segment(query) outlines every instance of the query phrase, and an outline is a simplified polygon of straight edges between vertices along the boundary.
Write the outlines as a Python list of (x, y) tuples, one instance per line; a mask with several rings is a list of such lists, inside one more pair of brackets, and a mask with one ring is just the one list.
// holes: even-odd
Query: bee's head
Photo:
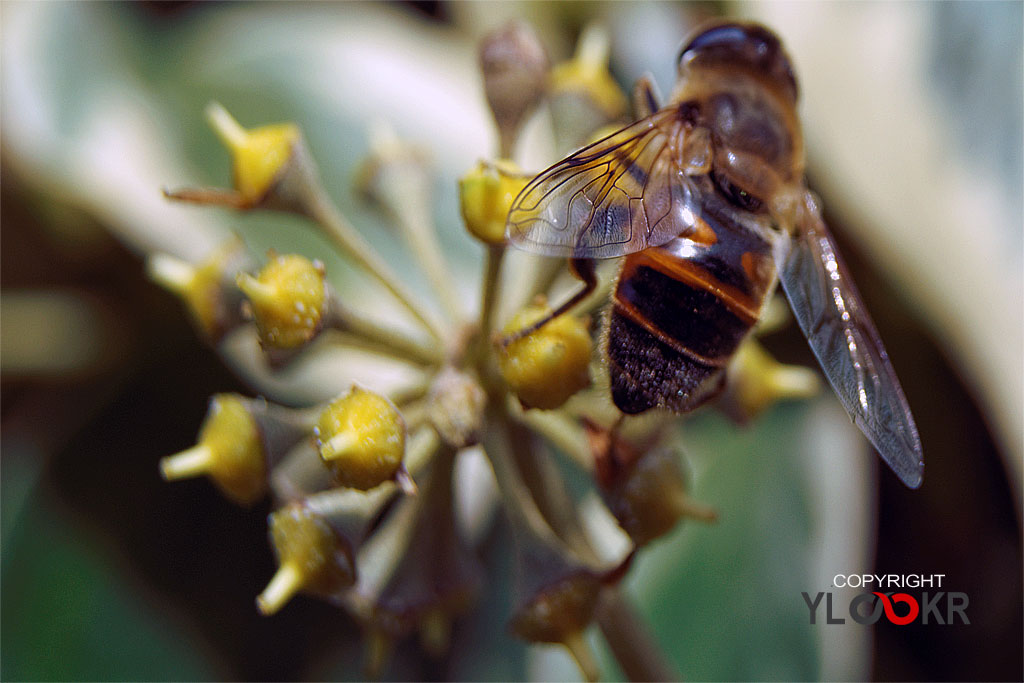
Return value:
[(746, 69), (776, 88), (782, 94), (795, 103), (798, 95), (798, 87), (790, 61), (778, 38), (768, 29), (758, 24), (743, 22), (729, 22), (715, 25), (701, 31), (687, 43), (680, 53), (678, 63), (680, 76), (704, 69)]

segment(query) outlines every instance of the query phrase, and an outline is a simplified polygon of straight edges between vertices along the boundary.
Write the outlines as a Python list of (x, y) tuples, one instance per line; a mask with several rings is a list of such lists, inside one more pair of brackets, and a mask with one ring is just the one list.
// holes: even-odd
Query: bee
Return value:
[(641, 119), (560, 161), (534, 178), (514, 200), (507, 218), (506, 237), (516, 247), (539, 254), (566, 257), (584, 287), (549, 316), (516, 336), (531, 332), (584, 299), (596, 286), (594, 260), (624, 257), (605, 324), (604, 345), (613, 402), (626, 415), (657, 408), (687, 413), (722, 392), (728, 362), (751, 331), (779, 283), (811, 348), (845, 409), (907, 487), (919, 487), (923, 472), (922, 449), (913, 417), (881, 340), (822, 219), (819, 201), (805, 183), (803, 138), (796, 110), (798, 87), (790, 61), (778, 38), (768, 28), (752, 23), (731, 22), (714, 25), (696, 34), (679, 53), (677, 83), (666, 107), (661, 107), (650, 79), (640, 79), (633, 98)]

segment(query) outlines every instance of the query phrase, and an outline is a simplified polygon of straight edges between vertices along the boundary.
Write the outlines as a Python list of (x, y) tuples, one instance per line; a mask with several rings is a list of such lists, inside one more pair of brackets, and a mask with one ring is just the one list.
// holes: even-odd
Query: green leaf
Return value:
[(0, 675), (4, 680), (197, 680), (219, 678), (218, 671), (199, 643), (169, 618), (170, 606), (143, 589), (89, 533), (77, 528), (58, 505), (44, 490), (37, 489), (11, 534), (5, 534), (2, 564), (2, 651)]
[(684, 448), (711, 456), (693, 495), (719, 509), (720, 520), (711, 526), (688, 521), (670, 537), (641, 553), (627, 580), (627, 587), (638, 596), (640, 608), (650, 621), (664, 650), (684, 678), (699, 680), (811, 680), (820, 678), (818, 644), (800, 593), (811, 585), (812, 537), (806, 475), (794, 454), (807, 410), (805, 406), (786, 406), (773, 411), (747, 429), (737, 428), (716, 415), (704, 414), (686, 423)]

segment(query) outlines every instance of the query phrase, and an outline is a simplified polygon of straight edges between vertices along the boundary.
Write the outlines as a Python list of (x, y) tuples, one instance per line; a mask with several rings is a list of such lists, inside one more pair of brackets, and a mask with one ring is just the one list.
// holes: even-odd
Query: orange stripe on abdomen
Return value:
[[(707, 268), (695, 259), (682, 258), (662, 248), (651, 248), (626, 257), (620, 280), (627, 279), (639, 268), (646, 267), (659, 272), (667, 277), (687, 284), (693, 287), (707, 291), (717, 298), (737, 316), (745, 320), (751, 325), (758, 319), (762, 301), (732, 285), (724, 283)], [(745, 278), (748, 273), (741, 271)]]
[(739, 297), (750, 299), (738, 291), (728, 299), (720, 294), (722, 286), (708, 285), (710, 277), (698, 277), (700, 270), (672, 262), (672, 258), (653, 257), (650, 253), (658, 250), (652, 249), (627, 257), (613, 297), (613, 302), (619, 312), (641, 326), (662, 342), (702, 363), (719, 366), (725, 364), (756, 321), (756, 315), (749, 314), (749, 309), (739, 308), (743, 313), (737, 314), (735, 299)]

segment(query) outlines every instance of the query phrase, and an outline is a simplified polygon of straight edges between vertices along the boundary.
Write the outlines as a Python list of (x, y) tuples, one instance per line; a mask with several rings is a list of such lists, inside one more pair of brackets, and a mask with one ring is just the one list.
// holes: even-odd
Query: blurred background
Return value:
[[(252, 601), (275, 569), (265, 532), (266, 506), (244, 511), (221, 499), (205, 480), (168, 485), (159, 478), (158, 459), (192, 445), (211, 393), (251, 390), (197, 339), (178, 300), (145, 279), (143, 258), (156, 250), (197, 261), (235, 230), (257, 254), (270, 247), (325, 258), (329, 247), (296, 219), (171, 205), (160, 188), (229, 183), (228, 157), (202, 119), (205, 103), (217, 98), (246, 126), (288, 120), (301, 124), (330, 193), (363, 233), (401, 267), (406, 258), (352, 190), (352, 174), (368, 148), (366, 129), (378, 117), (431, 152), (436, 176), (435, 216), (459, 277), (475, 292), (483, 252), (461, 232), (455, 179), (496, 148), (476, 61), (479, 38), (513, 16), (531, 22), (555, 62), (567, 59), (582, 28), (597, 21), (611, 33), (611, 70), (625, 88), (646, 71), (669, 93), (681, 39), (701, 20), (720, 14), (761, 20), (779, 33), (793, 58), (800, 85), (811, 181), (888, 348), (918, 422), (927, 462), (924, 485), (912, 492), (884, 469), (829, 392), (812, 402), (780, 406), (744, 429), (707, 410), (682, 423), (680, 439), (695, 475), (695, 496), (719, 509), (722, 521), (710, 527), (684, 525), (641, 556), (626, 583), (669, 659), (686, 678), (702, 680), (1018, 680), (1022, 679), (1021, 500), (1024, 261), (1021, 3), (1002, 3), (312, 3), (5, 3), (0, 4), (2, 377), (0, 678), (11, 679), (360, 679), (361, 633), (344, 613), (322, 602), (300, 597), (273, 618), (260, 618)], [(508, 538), (499, 528), (479, 550), (492, 576), (480, 606), (455, 632), (451, 656), (429, 661), (410, 643), (398, 649), (389, 679), (571, 679), (579, 676), (559, 650), (518, 644), (505, 631)], [(944, 589), (968, 593), (970, 626), (812, 626), (800, 592), (836, 591), (839, 606), (854, 595), (831, 588), (831, 576), (871, 573), (945, 574)], [(528, 168), (551, 164), (547, 111), (539, 111), (517, 153)], [(792, 324), (763, 341), (784, 362), (815, 363)], [(333, 268), (334, 285), (345, 291), (345, 268)]]

